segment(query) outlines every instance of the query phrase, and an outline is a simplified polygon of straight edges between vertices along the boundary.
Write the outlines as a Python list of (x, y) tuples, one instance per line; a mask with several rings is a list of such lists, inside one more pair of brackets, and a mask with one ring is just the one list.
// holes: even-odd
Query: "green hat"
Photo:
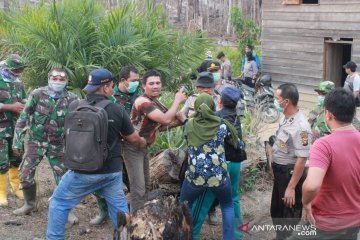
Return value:
[(12, 54), (8, 56), (4, 63), (5, 67), (9, 69), (9, 70), (13, 70), (20, 69), (25, 67), (25, 60), (18, 55), (16, 54)]
[(335, 84), (331, 81), (324, 81), (322, 82), (321, 82), (318, 89), (315, 89), (315, 91), (319, 93), (326, 94), (330, 92), (335, 88)]

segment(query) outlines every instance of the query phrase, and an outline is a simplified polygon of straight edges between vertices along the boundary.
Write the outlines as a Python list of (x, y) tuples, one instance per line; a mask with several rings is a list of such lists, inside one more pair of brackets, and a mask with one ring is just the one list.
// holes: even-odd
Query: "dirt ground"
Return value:
[[(0, 208), (0, 240), (37, 240), (44, 239), (47, 223), (48, 201), (55, 186), (49, 165), (45, 159), (40, 165), (37, 173), (39, 198), (39, 211), (27, 216), (16, 216), (11, 212), (22, 205), (22, 201), (14, 198), (10, 192), (8, 197), (9, 206), (5, 208)], [(240, 200), (244, 223), (249, 223), (249, 229), (254, 224), (271, 224), (271, 220), (269, 211), (270, 207), (270, 203), (272, 182), (268, 175), (265, 174), (257, 180), (254, 185), (253, 190), (242, 195)], [(83, 240), (88, 239), (112, 239), (112, 230), (111, 221), (109, 220), (100, 227), (94, 227), (89, 225), (89, 220), (97, 214), (97, 208), (94, 196), (88, 196), (75, 208), (74, 213), (79, 219), (79, 224), (72, 226), (67, 226), (67, 239)], [(206, 223), (203, 227), (200, 239), (214, 240), (221, 239), (221, 225), (211, 226)], [(260, 240), (273, 239), (276, 233), (268, 232), (260, 232), (255, 234), (244, 234), (244, 239), (262, 239)], [(260, 133), (261, 142), (267, 139), (271, 135), (275, 133), (278, 123), (266, 125), (266, 129)], [(263, 146), (259, 146), (260, 155), (264, 155)], [(219, 220), (221, 220), (221, 212), (217, 208), (217, 215)], [(306, 115), (309, 109), (303, 109)]]

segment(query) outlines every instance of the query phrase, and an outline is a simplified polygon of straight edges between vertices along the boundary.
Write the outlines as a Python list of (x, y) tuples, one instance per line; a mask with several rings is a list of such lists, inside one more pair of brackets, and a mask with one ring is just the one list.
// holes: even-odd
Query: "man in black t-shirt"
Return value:
[[(146, 147), (146, 141), (136, 133), (128, 115), (122, 106), (111, 102), (105, 109), (108, 115), (108, 137), (107, 142), (108, 146), (112, 146), (115, 140), (117, 142), (110, 152), (109, 156), (101, 170), (91, 173), (85, 173), (69, 170), (62, 178), (52, 197), (49, 208), (48, 221), (48, 226), (46, 239), (65, 239), (65, 226), (69, 212), (74, 207), (87, 195), (96, 191), (100, 192), (107, 202), (109, 209), (109, 214), (113, 223), (114, 229), (117, 229), (118, 214), (126, 215), (128, 220), (128, 208), (122, 185), (122, 161), (120, 140), (122, 136), (129, 142), (141, 148)], [(105, 69), (95, 69), (90, 73), (88, 84), (83, 90), (88, 93), (86, 100), (92, 104), (108, 98), (113, 95), (113, 88), (112, 73)]]

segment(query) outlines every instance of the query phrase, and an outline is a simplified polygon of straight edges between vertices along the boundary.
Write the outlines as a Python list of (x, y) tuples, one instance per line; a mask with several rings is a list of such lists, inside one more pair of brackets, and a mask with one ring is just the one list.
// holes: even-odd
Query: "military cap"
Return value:
[(335, 88), (335, 84), (331, 81), (324, 81), (319, 84), (319, 88), (315, 89), (315, 91), (319, 93), (326, 94), (330, 92), (331, 90)]
[(16, 54), (12, 54), (7, 57), (7, 58), (4, 62), (5, 67), (11, 70), (21, 69), (25, 67), (25, 60), (18, 55)]

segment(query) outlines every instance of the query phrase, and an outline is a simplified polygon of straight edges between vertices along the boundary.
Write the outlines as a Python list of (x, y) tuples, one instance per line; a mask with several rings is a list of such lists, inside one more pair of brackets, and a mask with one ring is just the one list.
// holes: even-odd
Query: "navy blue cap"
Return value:
[(91, 71), (88, 78), (88, 82), (84, 89), (82, 89), (86, 92), (91, 93), (95, 91), (100, 87), (112, 81), (113, 76), (111, 72), (109, 70), (105, 69), (96, 69), (92, 71)]
[(236, 87), (232, 86), (229, 86), (225, 88), (224, 89), (221, 94), (221, 95), (224, 100), (228, 100), (236, 103), (237, 102), (239, 101), (241, 96), (241, 92)]

